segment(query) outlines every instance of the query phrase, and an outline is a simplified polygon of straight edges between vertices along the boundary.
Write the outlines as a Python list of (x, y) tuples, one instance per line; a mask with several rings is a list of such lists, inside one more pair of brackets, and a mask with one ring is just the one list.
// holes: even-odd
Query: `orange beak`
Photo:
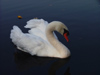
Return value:
[(65, 33), (64, 32), (64, 36), (67, 41), (68, 43), (69, 41), (68, 36), (67, 35), (69, 34)]

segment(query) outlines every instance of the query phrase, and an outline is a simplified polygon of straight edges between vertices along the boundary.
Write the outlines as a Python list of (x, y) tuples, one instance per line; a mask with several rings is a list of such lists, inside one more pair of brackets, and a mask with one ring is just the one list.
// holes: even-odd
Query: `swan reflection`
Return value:
[[(37, 67), (42, 66), (51, 62), (51, 61), (55, 61), (53, 62), (52, 63), (48, 71), (48, 75), (55, 75), (58, 70), (59, 69), (66, 64), (67, 64), (68, 60), (69, 62), (70, 57), (66, 59), (51, 58), (46, 57), (42, 57), (32, 56), (29, 54), (19, 51), (18, 50), (15, 54), (14, 52), (14, 56), (15, 62), (17, 66), (18, 70), (23, 71), (27, 70), (33, 67)], [(70, 75), (70, 67), (67, 67), (63, 69), (66, 69), (66, 73), (65, 71), (64, 75)]]
[(23, 71), (23, 70), (27, 70), (32, 67), (34, 66), (35, 67), (44, 65), (50, 61), (55, 59), (53, 58), (48, 58), (44, 57), (46, 58), (42, 57), (32, 56), (29, 54), (21, 51), (17, 51), (14, 55), (14, 59), (17, 66), (18, 70)]
[[(60, 59), (55, 62), (50, 66), (48, 75), (56, 75), (56, 72), (69, 61), (70, 58), (66, 58), (68, 59)], [(71, 75), (70, 72), (70, 67), (67, 67), (67, 69), (65, 73), (63, 74), (66, 75)]]

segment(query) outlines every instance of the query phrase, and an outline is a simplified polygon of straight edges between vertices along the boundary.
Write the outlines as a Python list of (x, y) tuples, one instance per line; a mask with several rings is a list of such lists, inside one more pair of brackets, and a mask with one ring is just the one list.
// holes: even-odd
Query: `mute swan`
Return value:
[(65, 38), (68, 42), (69, 41), (68, 38), (69, 33), (68, 29), (62, 22), (58, 21), (54, 21), (50, 23), (49, 23), (46, 21), (42, 19), (32, 19), (28, 21), (26, 26), (24, 27), (26, 28), (30, 28), (29, 32), (28, 30), (29, 33), (23, 33), (18, 26), (13, 26), (13, 29), (11, 31), (10, 38), (11, 38), (13, 43), (16, 45), (19, 50), (29, 53), (32, 55), (42, 56), (43, 58), (43, 56), (46, 57), (53, 57), (62, 58), (66, 58), (70, 56), (70, 52), (68, 48), (63, 45), (60, 41), (58, 41), (56, 36), (53, 31), (56, 31), (62, 34), (62, 36), (63, 34)]

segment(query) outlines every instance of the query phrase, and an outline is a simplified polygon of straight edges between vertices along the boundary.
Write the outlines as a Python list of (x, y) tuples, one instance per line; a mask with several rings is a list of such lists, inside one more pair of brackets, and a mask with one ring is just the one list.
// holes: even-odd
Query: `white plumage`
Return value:
[[(29, 33), (23, 33), (18, 26), (13, 26), (13, 29), (11, 31), (10, 37), (12, 40), (12, 41), (17, 47), (19, 49), (22, 51), (29, 53), (32, 55), (42, 56), (51, 57), (55, 57), (64, 58), (70, 56), (70, 52), (67, 47), (66, 47), (59, 42), (56, 41), (58, 41), (57, 38), (53, 32), (51, 30), (52, 34), (50, 33), (49, 35), (50, 28), (54, 30), (54, 29), (57, 30), (52, 26), (55, 26), (56, 27), (55, 25), (58, 23), (60, 23), (57, 25), (61, 27), (60, 24), (62, 22), (54, 21), (55, 22), (49, 23), (48, 22), (43, 20), (44, 19), (32, 19), (28, 21), (26, 26), (25, 27), (25, 28), (29, 28), (31, 29), (27, 32)], [(61, 52), (59, 48), (59, 50), (57, 50), (57, 46), (59, 46), (58, 48), (60, 47), (61, 48)], [(52, 44), (53, 42), (57, 44), (54, 45)], [(47, 36), (51, 36), (49, 38), (49, 40)], [(67, 29), (64, 25), (63, 27), (65, 27)], [(53, 24), (52, 23), (54, 23), (54, 25)], [(50, 24), (51, 24), (52, 24), (51, 26)]]

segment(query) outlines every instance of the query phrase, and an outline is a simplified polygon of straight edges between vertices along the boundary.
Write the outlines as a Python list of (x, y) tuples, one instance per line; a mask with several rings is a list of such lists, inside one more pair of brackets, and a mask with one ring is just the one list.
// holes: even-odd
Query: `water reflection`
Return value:
[(42, 57), (32, 56), (30, 54), (19, 51), (17, 51), (14, 55), (15, 62), (17, 66), (18, 70), (22, 71), (27, 70), (32, 67), (35, 66), (36, 67), (37, 66), (41, 66), (49, 62), (50, 61), (55, 59), (53, 58), (46, 58)]
[[(49, 63), (49, 62), (54, 60), (55, 62), (52, 63), (49, 69), (48, 74), (49, 75), (55, 75), (58, 69), (59, 69), (66, 64), (67, 64), (68, 60), (69, 62), (70, 57), (66, 59), (60, 59), (54, 58), (40, 57), (34, 56), (34, 57), (29, 54), (19, 51), (17, 51), (14, 55), (16, 65), (17, 65), (18, 70), (23, 71), (27, 70), (33, 67), (45, 65), (45, 64)], [(70, 67), (66, 67), (67, 70), (66, 71), (64, 75), (70, 75)]]
[[(56, 75), (56, 71), (66, 64), (69, 60), (70, 58), (66, 59), (60, 59), (53, 63), (49, 69), (49, 71), (48, 75)], [(65, 75), (71, 75), (70, 72), (70, 68), (69, 66), (64, 74)]]

